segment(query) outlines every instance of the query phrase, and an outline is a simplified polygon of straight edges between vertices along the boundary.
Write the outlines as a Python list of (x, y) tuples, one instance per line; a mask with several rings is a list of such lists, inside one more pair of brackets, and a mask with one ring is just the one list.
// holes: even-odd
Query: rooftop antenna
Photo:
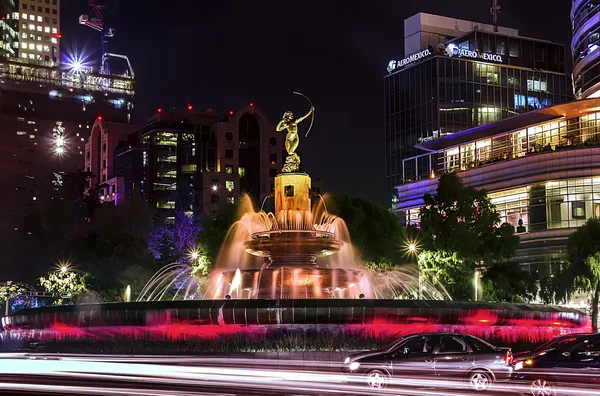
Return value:
[(490, 12), (493, 18), (493, 30), (494, 32), (498, 32), (498, 27), (497, 22), (501, 7), (498, 3), (498, 0), (492, 0), (492, 7), (490, 8)]

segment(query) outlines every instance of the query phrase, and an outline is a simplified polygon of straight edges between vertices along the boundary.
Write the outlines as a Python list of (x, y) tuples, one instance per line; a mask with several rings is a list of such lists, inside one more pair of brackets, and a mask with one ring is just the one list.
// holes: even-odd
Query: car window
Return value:
[(409, 340), (398, 349), (404, 354), (416, 354), (431, 353), (433, 352), (434, 340), (433, 336), (422, 336)]
[(570, 345), (571, 344), (578, 339), (578, 336), (571, 336), (569, 337), (560, 337), (552, 340), (538, 347), (535, 351), (538, 352), (549, 349), (554, 348), (559, 348)]
[(585, 339), (574, 346), (570, 351), (569, 360), (575, 362), (588, 362), (596, 364), (600, 361), (600, 340)]
[(474, 337), (467, 337), (468, 342), (469, 341), (473, 351), (478, 352), (490, 352), (496, 350), (496, 348), (492, 345), (484, 341)]
[(465, 341), (458, 337), (452, 336), (443, 336), (440, 342), (439, 353), (463, 353), (467, 352), (467, 345)]

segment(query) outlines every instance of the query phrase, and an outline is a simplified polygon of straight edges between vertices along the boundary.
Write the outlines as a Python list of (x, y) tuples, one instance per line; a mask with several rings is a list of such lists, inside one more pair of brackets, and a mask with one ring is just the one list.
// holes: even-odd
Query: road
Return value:
[[(299, 396), (304, 395), (344, 395), (463, 396), (472, 395), (465, 383), (430, 379), (399, 379), (395, 386), (373, 391), (363, 383), (348, 382), (349, 378), (340, 372), (319, 372), (316, 361), (314, 370), (283, 368), (267, 361), (257, 367), (256, 362), (240, 360), (234, 364), (216, 359), (208, 362), (206, 358), (174, 357), (151, 357), (51, 355), (5, 354), (0, 357), (0, 393), (56, 395), (246, 395), (250, 396), (281, 395)], [(484, 394), (488, 395), (505, 395), (514, 389), (506, 384), (499, 384), (497, 388)]]

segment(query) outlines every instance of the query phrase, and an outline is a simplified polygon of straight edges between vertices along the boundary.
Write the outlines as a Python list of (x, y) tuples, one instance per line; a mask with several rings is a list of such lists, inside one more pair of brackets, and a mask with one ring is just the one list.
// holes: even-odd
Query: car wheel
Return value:
[(381, 389), (386, 387), (388, 382), (387, 375), (383, 372), (379, 370), (372, 370), (366, 374), (367, 383), (370, 388)]
[(556, 389), (555, 385), (551, 382), (544, 379), (535, 379), (531, 384), (530, 388), (531, 392), (531, 395), (536, 396), (552, 396), (556, 395)]
[(482, 392), (487, 390), (492, 384), (492, 380), (491, 376), (487, 373), (483, 371), (475, 371), (470, 373), (468, 377), (471, 389), (478, 392)]

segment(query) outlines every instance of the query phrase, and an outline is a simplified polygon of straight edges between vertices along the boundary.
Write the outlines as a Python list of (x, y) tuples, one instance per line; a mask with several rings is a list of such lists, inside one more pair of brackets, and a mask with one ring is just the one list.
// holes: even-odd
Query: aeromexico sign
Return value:
[(493, 54), (484, 52), (469, 50), (460, 48), (454, 44), (451, 43), (445, 46), (442, 44), (433, 50), (427, 49), (410, 55), (401, 60), (392, 60), (388, 63), (387, 70), (389, 73), (435, 54), (438, 55), (442, 53), (442, 51), (437, 51), (443, 49), (443, 53), (450, 57), (465, 57), (479, 59), (493, 62), (502, 63), (503, 59), (502, 55)]
[(399, 61), (395, 60), (390, 61), (387, 68), (387, 72), (391, 72), (399, 68), (401, 68), (407, 65), (432, 55), (432, 53), (428, 48), (420, 52), (412, 54)]
[(454, 44), (448, 44), (445, 48), (445, 52), (450, 58), (455, 56), (460, 57), (464, 57), (477, 58), (482, 59), (486, 61), (490, 61), (502, 63), (503, 59), (501, 55), (494, 54), (476, 51), (469, 50), (460, 48)]

